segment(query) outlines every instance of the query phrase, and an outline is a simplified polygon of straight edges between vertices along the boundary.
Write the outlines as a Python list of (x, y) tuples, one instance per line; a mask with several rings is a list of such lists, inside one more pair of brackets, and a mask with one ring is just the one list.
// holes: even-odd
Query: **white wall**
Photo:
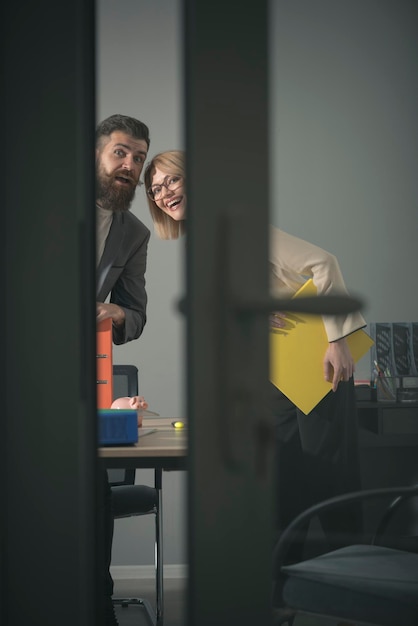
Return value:
[[(337, 254), (349, 289), (366, 299), (365, 315), (368, 321), (417, 321), (418, 314), (415, 280), (418, 233), (417, 204), (417, 166), (418, 54), (415, 35), (416, 5), (408, 0), (271, 0), (271, 126), (272, 222)], [(159, 150), (184, 147), (182, 111), (182, 41), (180, 0), (98, 0), (98, 60), (97, 119), (118, 112), (136, 116), (148, 124), (151, 132), (150, 156)], [(153, 409), (164, 415), (184, 415), (183, 321), (176, 311), (176, 302), (183, 292), (182, 243), (159, 241), (153, 236), (150, 243), (147, 276), (149, 300), (147, 325), (140, 340), (114, 350), (115, 363), (135, 363), (140, 369), (140, 388)], [(185, 475), (175, 472), (164, 474), (165, 562), (174, 564), (185, 562)], [(113, 561), (115, 565), (133, 565), (153, 562), (151, 519), (117, 520)], [(139, 190), (132, 210), (151, 228), (143, 191)], [(368, 357), (358, 364), (357, 377), (368, 378), (370, 371)], [(139, 472), (140, 480), (153, 479), (149, 470)]]

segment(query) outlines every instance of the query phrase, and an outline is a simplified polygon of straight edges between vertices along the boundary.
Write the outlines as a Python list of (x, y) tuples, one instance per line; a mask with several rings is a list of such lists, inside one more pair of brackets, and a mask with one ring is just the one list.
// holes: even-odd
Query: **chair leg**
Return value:
[(153, 626), (157, 624), (156, 619), (156, 615), (154, 609), (152, 605), (148, 600), (140, 598), (119, 598), (115, 597), (117, 598), (112, 598), (113, 605), (118, 605), (122, 607), (122, 609), (126, 609), (130, 606), (139, 606), (143, 607), (147, 614)]
[(150, 601), (140, 598), (113, 598), (113, 604), (126, 608), (130, 605), (139, 605), (144, 607), (150, 619), (153, 626), (163, 626), (164, 613), (163, 592), (163, 584), (164, 580), (163, 573), (163, 529), (162, 518), (163, 514), (162, 503), (162, 470), (159, 468), (155, 468), (155, 487), (157, 494), (157, 503), (155, 511), (155, 543), (154, 551), (155, 573), (155, 611)]
[(155, 488), (157, 492), (157, 509), (155, 519), (155, 533), (156, 537), (155, 542), (155, 555), (156, 577), (156, 626), (163, 626), (164, 611), (163, 598), (163, 586), (164, 582), (163, 571), (163, 548), (162, 505), (162, 470), (159, 468), (155, 468)]

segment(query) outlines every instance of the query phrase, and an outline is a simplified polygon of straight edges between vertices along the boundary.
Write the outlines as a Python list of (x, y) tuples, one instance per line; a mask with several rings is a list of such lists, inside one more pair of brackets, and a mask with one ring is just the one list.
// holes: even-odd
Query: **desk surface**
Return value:
[(121, 460), (124, 467), (145, 468), (184, 469), (186, 464), (187, 450), (187, 427), (176, 429), (171, 424), (177, 418), (163, 418), (153, 417), (143, 419), (143, 429), (155, 429), (155, 431), (139, 437), (138, 444), (122, 446), (107, 446), (99, 448), (99, 456), (106, 467), (113, 468), (121, 467)]

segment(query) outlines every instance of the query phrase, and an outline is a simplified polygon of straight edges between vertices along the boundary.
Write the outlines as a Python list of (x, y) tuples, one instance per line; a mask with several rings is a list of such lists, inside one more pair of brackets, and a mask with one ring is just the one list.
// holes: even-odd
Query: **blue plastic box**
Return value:
[(125, 409), (98, 409), (99, 427), (99, 445), (103, 446), (120, 445), (127, 445), (136, 443), (138, 440), (138, 421), (137, 410)]

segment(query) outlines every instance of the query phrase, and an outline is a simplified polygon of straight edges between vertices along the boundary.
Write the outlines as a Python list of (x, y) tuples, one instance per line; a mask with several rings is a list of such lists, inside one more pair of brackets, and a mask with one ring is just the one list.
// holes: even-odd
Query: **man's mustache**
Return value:
[(109, 178), (113, 180), (119, 177), (127, 180), (132, 183), (132, 184), (135, 188), (137, 186), (137, 182), (131, 174), (125, 170), (124, 170), (113, 173)]

